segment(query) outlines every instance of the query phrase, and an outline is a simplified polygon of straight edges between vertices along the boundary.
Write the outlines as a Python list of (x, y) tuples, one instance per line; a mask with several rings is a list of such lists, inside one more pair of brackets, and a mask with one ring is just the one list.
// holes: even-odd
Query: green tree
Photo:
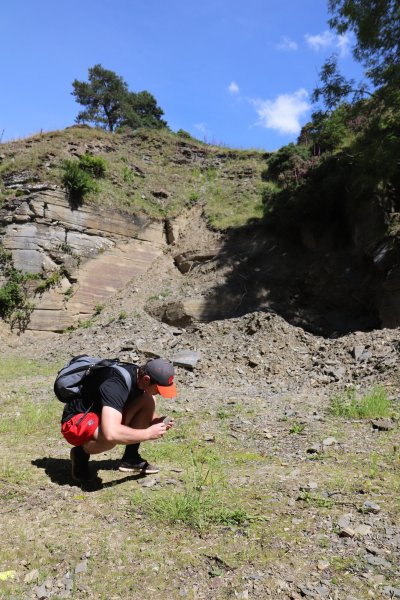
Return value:
[(354, 105), (343, 101), (336, 109), (331, 112), (326, 112), (319, 110), (313, 113), (311, 117), (311, 121), (302, 128), (298, 141), (299, 145), (304, 145), (311, 148), (314, 155), (320, 155), (326, 152), (334, 152), (350, 145), (358, 131), (364, 126), (366, 119), (361, 113), (361, 102)]
[(329, 22), (330, 26), (340, 34), (352, 31), (356, 37), (356, 42), (353, 52), (355, 59), (367, 69), (367, 76), (371, 78), (375, 85), (392, 82), (394, 76), (399, 81), (400, 47), (399, 43), (400, 37), (400, 7), (399, 0), (329, 0), (329, 10), (332, 16)]
[(79, 81), (75, 79), (72, 84), (74, 89), (72, 94), (76, 99), (78, 103), (86, 107), (86, 110), (79, 112), (76, 118), (76, 122), (92, 122), (105, 128), (112, 132), (121, 122), (123, 117), (121, 107), (128, 93), (128, 87), (126, 83), (122, 78), (112, 71), (105, 69), (99, 64), (89, 69), (88, 82)]
[[(314, 101), (322, 100), (324, 105), (314, 112), (310, 122), (303, 127), (297, 146), (309, 149), (311, 162), (291, 145), (284, 147), (267, 160), (266, 178), (273, 178), (274, 187), (267, 181), (263, 196), (266, 216), (275, 226), (284, 229), (290, 226), (296, 231), (302, 222), (313, 223), (317, 235), (327, 227), (339, 234), (346, 243), (353, 243), (353, 219), (364, 212), (380, 214), (388, 235), (398, 230), (397, 222), (400, 209), (400, 172), (398, 160), (400, 153), (400, 0), (327, 0), (331, 16), (330, 25), (339, 35), (351, 31), (355, 36), (353, 56), (364, 67), (367, 83), (348, 80), (338, 71), (336, 56), (330, 57), (323, 65), (319, 87), (314, 91)], [(367, 84), (372, 88), (371, 94), (367, 89)]]
[[(353, 56), (364, 68), (367, 79), (375, 86), (381, 86), (379, 97), (384, 97), (390, 88), (398, 88), (400, 81), (400, 7), (399, 0), (328, 0), (328, 6), (331, 16), (328, 24), (340, 35), (351, 31), (355, 36), (355, 43), (353, 49)], [(355, 80), (348, 80), (342, 76), (337, 67), (336, 57), (332, 56), (324, 64), (320, 73), (320, 86), (315, 89), (313, 97), (314, 101), (323, 99), (327, 108), (331, 109), (336, 106), (352, 93), (356, 102), (366, 94), (373, 95), (368, 92), (368, 86), (364, 81), (355, 85)]]
[(168, 124), (161, 118), (164, 114), (161, 108), (157, 104), (156, 100), (148, 91), (143, 91), (138, 93), (130, 92), (124, 100), (122, 108), (123, 116), (121, 124), (133, 128), (142, 127), (146, 127), (158, 129), (166, 126)]
[(317, 102), (322, 98), (327, 109), (331, 110), (341, 102), (352, 94), (354, 100), (362, 97), (366, 91), (366, 86), (364, 85), (357, 87), (354, 79), (347, 79), (340, 73), (338, 69), (336, 56), (332, 56), (326, 60), (320, 72), (320, 84), (313, 92), (312, 98), (313, 102)]
[(290, 183), (297, 184), (299, 180), (311, 166), (310, 162), (311, 158), (309, 149), (304, 146), (291, 143), (282, 147), (271, 155), (266, 161), (267, 169), (262, 172), (262, 179), (265, 181), (271, 180), (276, 181), (284, 185), (289, 185)]
[(75, 96), (77, 102), (87, 108), (77, 114), (76, 121), (94, 123), (112, 132), (122, 126), (128, 126), (134, 128), (142, 127), (159, 128), (166, 126), (166, 122), (161, 119), (164, 113), (157, 103), (154, 97), (147, 91), (137, 93), (129, 91), (127, 83), (118, 75), (114, 72), (103, 68), (99, 63), (88, 70), (88, 81), (84, 82), (76, 80), (73, 81), (73, 91), (71, 95)]

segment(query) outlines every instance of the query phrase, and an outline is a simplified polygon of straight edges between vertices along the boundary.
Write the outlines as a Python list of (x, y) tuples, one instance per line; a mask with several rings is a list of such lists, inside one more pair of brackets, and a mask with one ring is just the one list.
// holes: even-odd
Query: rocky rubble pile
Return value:
[[(186, 326), (179, 327), (162, 322), (156, 311), (149, 315), (148, 306), (157, 298), (163, 301), (172, 297), (182, 300), (193, 295), (204, 296), (225, 276), (222, 268), (204, 272), (200, 269), (192, 269), (189, 274), (181, 274), (172, 257), (196, 247), (203, 250), (210, 247), (218, 238), (206, 226), (198, 210), (182, 217), (176, 228), (176, 238), (172, 245), (141, 275), (132, 280), (130, 284), (108, 301), (100, 313), (72, 332), (41, 341), (34, 335), (31, 340), (37, 355), (43, 354), (62, 360), (83, 353), (99, 356), (118, 357), (122, 360), (141, 362), (155, 356), (164, 356), (178, 363), (178, 375), (183, 384), (196, 385), (263, 386), (273, 393), (283, 393), (307, 388), (324, 390), (331, 387), (344, 388), (353, 386), (368, 387), (378, 383), (387, 385), (391, 394), (396, 397), (400, 384), (397, 368), (400, 350), (400, 329), (383, 329), (366, 332), (358, 331), (335, 338), (327, 338), (312, 334), (290, 323), (274, 312), (251, 312), (239, 317), (203, 322), (192, 321)], [(28, 336), (21, 336), (21, 341), (25, 348), (29, 343)]]
[(250, 313), (242, 317), (206, 323), (199, 323), (190, 330), (170, 326), (151, 317), (145, 311), (139, 310), (134, 317), (123, 317), (108, 322), (104, 319), (89, 329), (81, 329), (64, 336), (62, 348), (56, 346), (49, 352), (54, 356), (64, 355), (67, 348), (69, 355), (84, 353), (105, 356), (117, 356), (124, 360), (139, 362), (155, 356), (165, 356), (184, 368), (178, 370), (186, 382), (195, 384), (206, 379), (225, 384), (246, 385), (262, 384), (277, 392), (291, 391), (304, 387), (316, 388), (332, 385), (342, 387), (371, 385), (389, 380), (393, 384), (400, 353), (400, 338), (398, 330), (381, 330), (370, 332), (356, 332), (337, 339), (328, 339), (313, 335), (287, 323), (284, 319), (273, 313)]

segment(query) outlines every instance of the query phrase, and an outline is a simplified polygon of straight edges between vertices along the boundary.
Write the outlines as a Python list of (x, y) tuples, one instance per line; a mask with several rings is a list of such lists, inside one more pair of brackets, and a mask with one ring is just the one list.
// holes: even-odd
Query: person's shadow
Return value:
[(87, 491), (95, 491), (124, 483), (128, 481), (142, 479), (145, 475), (137, 473), (119, 478), (103, 483), (101, 479), (98, 475), (98, 470), (112, 470), (116, 471), (120, 461), (108, 459), (108, 460), (93, 461), (90, 466), (93, 476), (93, 480), (81, 483), (74, 480), (71, 475), (71, 464), (70, 460), (66, 459), (46, 457), (31, 460), (31, 464), (39, 468), (43, 469), (52, 482), (61, 485), (78, 486)]

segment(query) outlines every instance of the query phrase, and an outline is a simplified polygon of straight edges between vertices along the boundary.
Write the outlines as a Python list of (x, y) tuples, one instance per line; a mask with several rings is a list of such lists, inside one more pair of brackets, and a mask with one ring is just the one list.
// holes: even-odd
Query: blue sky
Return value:
[(132, 92), (146, 90), (154, 95), (172, 130), (184, 129), (199, 139), (232, 147), (273, 150), (296, 139), (300, 128), (312, 114), (310, 95), (318, 80), (318, 74), (324, 59), (334, 52), (338, 54), (339, 65), (344, 74), (357, 77), (360, 72), (351, 55), (351, 37), (339, 37), (328, 30), (327, 0), (203, 0), (199, 3), (185, 0), (13, 0), (2, 3), (0, 47), (2, 92), (0, 96), (0, 136), (5, 141), (72, 125), (80, 108), (71, 94), (73, 79), (87, 80), (88, 68), (99, 63), (123, 77)]

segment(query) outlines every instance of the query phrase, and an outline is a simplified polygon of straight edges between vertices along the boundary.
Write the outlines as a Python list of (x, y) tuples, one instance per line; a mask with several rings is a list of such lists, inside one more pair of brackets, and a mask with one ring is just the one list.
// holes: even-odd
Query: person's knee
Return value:
[(148, 392), (144, 391), (139, 401), (138, 408), (139, 410), (143, 410), (150, 411), (148, 412), (154, 411), (156, 404), (155, 398), (150, 394)]
[(144, 392), (140, 399), (136, 400), (134, 404), (131, 408), (131, 410), (127, 410), (123, 417), (123, 424), (132, 428), (134, 428), (136, 424), (139, 424), (139, 429), (150, 424), (154, 415), (156, 406), (155, 399), (150, 395)]
[(89, 454), (96, 454), (108, 451), (114, 448), (117, 445), (114, 443), (104, 442), (104, 443), (97, 441), (92, 441), (94, 440), (87, 442), (83, 445), (84, 450)]
[(146, 396), (145, 407), (148, 412), (152, 414), (155, 412), (156, 407), (156, 403), (155, 398), (151, 395), (145, 393), (144, 395)]

